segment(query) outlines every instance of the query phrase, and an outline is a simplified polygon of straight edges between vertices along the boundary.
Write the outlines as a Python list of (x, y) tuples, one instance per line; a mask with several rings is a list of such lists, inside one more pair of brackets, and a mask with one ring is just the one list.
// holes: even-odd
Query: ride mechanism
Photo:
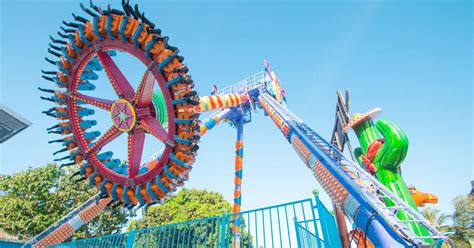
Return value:
[[(137, 5), (133, 7), (126, 1), (122, 1), (123, 11), (111, 8), (102, 9), (91, 2), (89, 6), (79, 5), (88, 18), (73, 14), (74, 22), (64, 22), (58, 39), (51, 37), (48, 51), (55, 59), (45, 58), (56, 70), (43, 71), (43, 78), (58, 86), (57, 90), (38, 88), (51, 96), (41, 98), (56, 105), (43, 113), (60, 121), (48, 129), (49, 133), (64, 135), (48, 143), (59, 143), (64, 147), (55, 153), (68, 153), (55, 161), (68, 161), (60, 166), (79, 165), (80, 169), (74, 175), (96, 187), (99, 193), (30, 241), (29, 245), (40, 247), (63, 242), (79, 228), (101, 213), (107, 207), (123, 206), (132, 209), (162, 202), (187, 181), (198, 151), (201, 136), (221, 122), (231, 123), (236, 129), (234, 212), (240, 212), (243, 168), (243, 126), (251, 121), (253, 111), (260, 107), (270, 117), (331, 198), (333, 202), (343, 245), (350, 246), (350, 238), (360, 246), (393, 247), (440, 246), (446, 238), (417, 212), (417, 205), (436, 202), (436, 198), (407, 187), (400, 174), (400, 164), (406, 155), (408, 141), (404, 133), (393, 123), (381, 120), (375, 125), (372, 119), (379, 109), (356, 115), (350, 120), (348, 112), (348, 94), (345, 100), (339, 91), (335, 127), (331, 143), (324, 139), (288, 110), (283, 90), (276, 75), (265, 60), (265, 70), (219, 91), (215, 87), (212, 95), (201, 97), (193, 89), (195, 84), (177, 48), (170, 45), (168, 37), (140, 12)], [(144, 73), (137, 87), (133, 87), (116, 62), (121, 55), (140, 61), (144, 66)], [(116, 96), (116, 100), (93, 96), (101, 73), (106, 76)], [(347, 134), (352, 127), (355, 131), (361, 145), (353, 155), (355, 162), (345, 157), (343, 150), (346, 144), (352, 151)], [(127, 154), (125, 159), (116, 158), (107, 145), (125, 134)], [(158, 140), (163, 148), (146, 161), (142, 156), (146, 136)], [(104, 133), (94, 130), (99, 121), (92, 119), (98, 111), (110, 112), (109, 124)], [(239, 240), (241, 222), (236, 216), (232, 230), (235, 240)], [(353, 230), (348, 233), (346, 229), (346, 218), (353, 223)], [(212, 112), (207, 118), (201, 121), (199, 117), (202, 112)]]

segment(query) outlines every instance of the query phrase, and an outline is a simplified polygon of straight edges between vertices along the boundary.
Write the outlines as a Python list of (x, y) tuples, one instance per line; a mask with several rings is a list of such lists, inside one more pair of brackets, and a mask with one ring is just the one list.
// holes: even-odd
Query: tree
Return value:
[[(176, 194), (167, 199), (164, 204), (150, 207), (144, 213), (143, 218), (131, 221), (128, 227), (129, 230), (161, 226), (173, 223), (182, 222), (216, 216), (220, 216), (224, 212), (231, 213), (232, 209), (231, 204), (226, 201), (220, 193), (205, 190), (191, 189), (184, 188)], [(158, 228), (155, 232), (152, 237), (150, 233), (143, 233), (141, 239), (145, 240), (152, 238), (156, 236), (176, 237), (174, 244), (179, 247), (190, 238), (198, 237), (209, 246), (211, 244), (215, 245), (218, 238), (220, 242), (231, 242), (231, 225), (232, 219), (229, 218), (229, 225), (226, 225), (226, 241), (221, 240), (222, 236), (217, 237), (219, 225), (219, 219), (215, 218), (210, 221), (194, 222), (196, 223), (188, 222), (190, 224)], [(251, 239), (251, 235), (245, 231), (245, 222), (241, 223), (241, 235), (245, 248)], [(158, 239), (155, 243), (163, 242), (163, 239)], [(220, 229), (220, 235), (222, 235), (222, 229)], [(165, 246), (171, 246), (168, 242)]]
[(143, 219), (135, 220), (131, 222), (128, 229), (135, 229), (162, 225), (171, 223), (182, 222), (190, 220), (220, 215), (225, 211), (229, 214), (232, 209), (231, 205), (224, 199), (222, 195), (216, 192), (211, 192), (204, 190), (182, 188), (178, 193), (168, 198), (164, 204), (149, 207), (146, 211)]
[[(75, 167), (62, 170), (55, 164), (48, 164), (47, 166), (36, 168), (30, 168), (25, 171), (9, 176), (4, 176), (0, 178), (0, 222), (0, 228), (12, 235), (18, 236), (22, 240), (30, 239), (57, 221), (92, 196), (98, 192), (86, 184), (88, 182), (75, 182), (74, 179), (70, 179), (73, 170), (78, 171)], [(76, 232), (74, 236), (77, 238), (82, 238), (108, 234), (118, 231), (124, 226), (127, 221), (127, 214), (117, 209), (107, 209), (106, 211)]]
[(474, 238), (474, 229), (472, 226), (472, 221), (474, 210), (474, 196), (473, 194), (465, 196), (457, 196), (453, 201), (453, 203), (455, 210), (451, 217), (453, 222), (452, 226), (455, 233), (450, 236), (451, 240), (459, 247), (470, 247), (470, 243)]
[(421, 212), (424, 217), (436, 228), (443, 232), (443, 231), (447, 231), (447, 228), (446, 223), (449, 218), (449, 215), (440, 212), (440, 211), (441, 210), (428, 207), (425, 207)]

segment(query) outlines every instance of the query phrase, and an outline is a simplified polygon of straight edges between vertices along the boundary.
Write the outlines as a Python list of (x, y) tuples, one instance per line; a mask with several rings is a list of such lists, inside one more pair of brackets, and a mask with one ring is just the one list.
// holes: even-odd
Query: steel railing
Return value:
[(225, 87), (217, 92), (219, 95), (232, 94), (240, 94), (245, 93), (251, 90), (259, 87), (265, 83), (265, 73), (262, 71), (259, 72), (246, 78), (245, 79), (238, 82)]
[[(322, 221), (317, 212), (321, 207), (325, 209), (324, 205), (317, 206), (311, 198), (237, 213), (225, 213), (221, 215), (205, 218), (135, 230), (123, 233), (74, 241), (53, 246), (59, 248), (73, 247), (77, 248), (94, 247), (198, 247), (239, 247), (243, 248), (258, 247), (303, 247), (323, 247), (324, 242), (322, 229), (327, 228), (326, 222), (335, 222), (333, 216), (329, 216), (327, 220)], [(240, 225), (240, 234), (235, 231), (236, 225)]]

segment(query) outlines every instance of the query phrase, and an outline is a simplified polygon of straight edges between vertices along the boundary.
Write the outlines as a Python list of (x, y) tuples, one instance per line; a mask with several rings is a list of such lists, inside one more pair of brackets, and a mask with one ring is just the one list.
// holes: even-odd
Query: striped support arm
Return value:
[(41, 240), (39, 240), (33, 247), (44, 247), (53, 245), (58, 244), (63, 242), (75, 233), (79, 228), (88, 223), (95, 217), (102, 213), (107, 205), (111, 202), (112, 198), (108, 197), (100, 200), (98, 204), (94, 203), (84, 209), (71, 219), (53, 231), (48, 235)]
[(211, 129), (217, 125), (221, 122), (221, 120), (225, 119), (231, 111), (229, 110), (231, 109), (224, 109), (226, 110), (221, 110), (210, 116), (206, 119), (204, 120), (202, 126), (201, 124), (200, 129), (201, 135), (204, 135), (207, 131)]
[[(234, 182), (235, 186), (234, 191), (234, 195), (233, 214), (241, 212), (241, 198), (242, 196), (241, 191), (243, 163), (243, 119), (241, 116), (238, 120), (237, 129), (236, 151), (235, 158), (235, 173)], [(236, 215), (233, 220), (233, 234), (234, 244), (238, 244), (240, 241), (240, 229), (242, 220), (240, 215)], [(240, 247), (240, 245), (235, 245), (235, 247)]]
[(215, 110), (223, 108), (228, 108), (237, 106), (241, 104), (249, 102), (249, 96), (246, 94), (229, 94), (225, 95), (205, 96), (200, 98), (200, 104), (196, 107), (196, 111), (199, 112), (203, 112)]

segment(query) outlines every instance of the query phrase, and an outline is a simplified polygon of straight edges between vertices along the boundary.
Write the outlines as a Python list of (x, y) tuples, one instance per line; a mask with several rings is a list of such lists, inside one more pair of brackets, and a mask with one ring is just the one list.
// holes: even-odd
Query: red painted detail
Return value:
[(368, 159), (373, 160), (373, 159), (383, 143), (384, 143), (384, 139), (382, 138), (379, 139), (374, 141), (369, 145), (369, 146), (367, 150), (367, 155)]
[(154, 112), (152, 112), (153, 108), (143, 107), (145, 108), (136, 108), (135, 111), (137, 118), (137, 119), (141, 119), (141, 118), (150, 116), (155, 117)]
[(134, 104), (135, 102), (138, 107), (145, 107), (150, 105), (152, 101), (153, 91), (155, 80), (155, 79), (152, 72), (148, 70), (147, 70), (144, 75), (142, 79), (138, 88), (137, 92), (134, 97)]
[(216, 97), (212, 97), (212, 96), (208, 98), (211, 105), (211, 109), (216, 109), (216, 105), (215, 100)]
[(366, 166), (366, 170), (371, 173), (373, 173), (377, 172), (377, 169), (376, 168), (369, 158), (364, 154), (361, 155), (362, 163)]
[(129, 179), (133, 179), (139, 172), (140, 165), (143, 149), (145, 137), (145, 132), (143, 129), (139, 128), (135, 128), (130, 134), (129, 132), (128, 141), (128, 160), (129, 164), (128, 166), (129, 170), (128, 173), (128, 177)]
[(85, 153), (86, 157), (92, 153), (97, 151), (101, 149), (104, 146), (109, 143), (122, 134), (122, 132), (118, 130), (115, 126), (113, 126), (107, 130), (91, 147), (87, 149)]
[(77, 92), (73, 94), (70, 97), (75, 100), (79, 100), (87, 103), (105, 110), (110, 111), (111, 107), (113, 102), (109, 100), (93, 97), (87, 96)]
[[(77, 115), (76, 109), (78, 109), (75, 100), (83, 100), (73, 98), (73, 96), (86, 98), (87, 96), (81, 95), (77, 90), (82, 72), (88, 63), (97, 53), (94, 46), (84, 47), (82, 53), (78, 54), (76, 60), (81, 62), (72, 65), (70, 76), (68, 78), (68, 89), (71, 93), (71, 97), (66, 97), (66, 103), (68, 107), (68, 117), (72, 132), (76, 138), (76, 142), (79, 150), (82, 154), (86, 154), (89, 141), (85, 140), (82, 132), (84, 131), (79, 126), (80, 119)], [(137, 58), (145, 65), (150, 65), (153, 61), (145, 55), (142, 51), (135, 48), (133, 44), (124, 43), (120, 40), (108, 40), (104, 41), (96, 41), (97, 45), (101, 50), (102, 59), (109, 57), (111, 62), (103, 68), (109, 71), (115, 64), (105, 51), (110, 50), (119, 50), (130, 54)], [(165, 99), (167, 113), (170, 113), (168, 117), (168, 128), (167, 139), (171, 141), (176, 130), (175, 119), (174, 115), (175, 111), (173, 105), (171, 104), (172, 98), (170, 91), (166, 87), (166, 79), (162, 76), (155, 67), (150, 71), (156, 80)], [(88, 155), (85, 159), (101, 176), (109, 181), (122, 185), (129, 186), (131, 181), (128, 176), (121, 175), (111, 170), (96, 158), (95, 154)], [(136, 174), (132, 181), (137, 185), (145, 183), (151, 180), (162, 171), (164, 166), (169, 160), (170, 154), (172, 151), (172, 146), (166, 146), (159, 162), (143, 174)], [(92, 105), (108, 110), (110, 110), (109, 103), (111, 107), (112, 102), (104, 99), (94, 98)], [(127, 93), (131, 99), (136, 95), (132, 92), (133, 94)], [(125, 92), (131, 90), (125, 85)], [(117, 73), (121, 73), (119, 69)], [(127, 82), (122, 80), (121, 82)]]
[(110, 56), (106, 51), (96, 51), (97, 57), (101, 63), (114, 89), (119, 97), (131, 101), (134, 95), (134, 90), (126, 78)]
[(222, 103), (222, 98), (220, 96), (216, 96), (217, 101), (219, 106), (222, 106), (220, 107), (224, 106), (223, 101)]
[(158, 139), (163, 142), (170, 145), (173, 143), (165, 129), (160, 125), (157, 119), (150, 116), (146, 117), (141, 118), (141, 124), (140, 126), (147, 132), (151, 134)]

